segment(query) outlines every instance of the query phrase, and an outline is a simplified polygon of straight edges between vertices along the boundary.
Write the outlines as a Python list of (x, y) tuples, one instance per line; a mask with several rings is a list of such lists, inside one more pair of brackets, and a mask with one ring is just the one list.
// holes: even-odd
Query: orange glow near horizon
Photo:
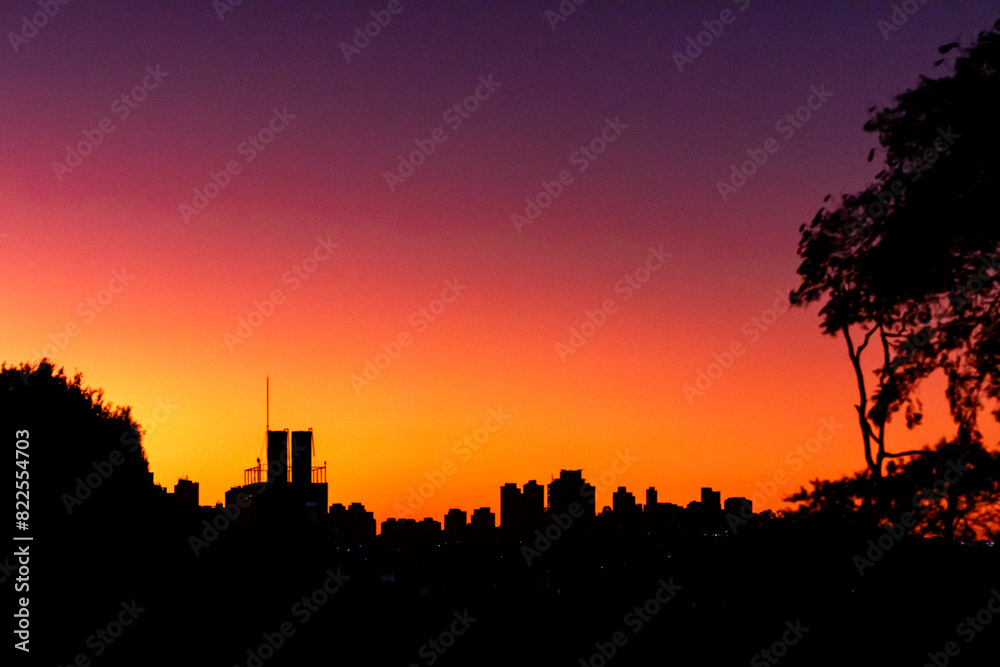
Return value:
[[(415, 491), (449, 461), (455, 470), (411, 515), (441, 520), (449, 508), (491, 507), (499, 516), (499, 489), (505, 482), (546, 484), (562, 469), (579, 469), (598, 489), (598, 511), (624, 485), (644, 504), (646, 487), (656, 486), (661, 501), (686, 505), (710, 485), (724, 497), (752, 497), (756, 510), (784, 508), (783, 498), (815, 478), (838, 478), (864, 467), (855, 411), (856, 388), (843, 341), (820, 334), (817, 308), (785, 310), (782, 300), (797, 283), (799, 225), (813, 218), (824, 199), (865, 188), (881, 167), (865, 160), (878, 138), (862, 131), (871, 105), (886, 106), (923, 75), (940, 76), (938, 45), (971, 38), (996, 20), (996, 4), (978, 0), (959, 11), (929, 2), (890, 40), (881, 37), (873, 7), (751, 4), (732, 27), (682, 73), (671, 56), (710, 14), (701, 3), (596, 4), (553, 31), (538, 8), (467, 3), (442, 11), (414, 4), (352, 62), (336, 46), (367, 13), (340, 2), (302, 9), (249, 2), (221, 23), (206, 4), (196, 12), (181, 2), (150, 17), (101, 5), (58, 17), (3, 67), (8, 99), (0, 166), (0, 349), (8, 366), (48, 358), (123, 406), (149, 431), (144, 446), (157, 482), (171, 489), (180, 476), (199, 482), (202, 504), (218, 503), (265, 451), (265, 377), (271, 380), (270, 423), (274, 429), (314, 429), (317, 464), (326, 461), (330, 503), (363, 502), (379, 522), (400, 514)], [(53, 164), (112, 112), (109, 104), (159, 63), (170, 75), (69, 172), (54, 172)], [(898, 419), (890, 425), (889, 449), (920, 447), (954, 434), (938, 377), (924, 387), (925, 424), (911, 432)], [(716, 184), (772, 135), (781, 148), (725, 199)], [(389, 187), (385, 175), (440, 125), (448, 135), (402, 182)], [(459, 127), (448, 126), (441, 113), (472, 93), (484, 75), (501, 83)], [(820, 84), (833, 93), (790, 138), (774, 128)], [(268, 123), (277, 108), (293, 118), (251, 162), (238, 147)], [(242, 166), (195, 216), (181, 214), (232, 159)], [(501, 409), (511, 416), (467, 457), (455, 448)], [(573, 158), (613, 121), (625, 126), (582, 170)], [(830, 421), (843, 425), (807, 460), (797, 452)], [(551, 201), (520, 230), (513, 221), (541, 193)], [(600, 476), (625, 452), (636, 461), (620, 474)], [(572, 170), (573, 180), (552, 196), (562, 170)], [(983, 414), (988, 443), (996, 443), (996, 424)]]

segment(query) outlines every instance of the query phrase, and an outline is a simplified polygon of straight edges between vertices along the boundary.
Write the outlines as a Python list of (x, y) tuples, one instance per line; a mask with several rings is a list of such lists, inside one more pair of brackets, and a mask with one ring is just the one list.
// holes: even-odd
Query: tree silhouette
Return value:
[[(886, 445), (886, 422), (903, 407), (908, 428), (921, 423), (922, 407), (916, 392), (921, 382), (940, 368), (947, 378), (947, 397), (961, 443), (968, 444), (981, 438), (976, 420), (984, 399), (1000, 397), (1000, 337), (997, 330), (1000, 229), (996, 223), (1000, 141), (1000, 21), (968, 50), (951, 43), (940, 48), (941, 53), (957, 50), (953, 76), (934, 79), (923, 77), (916, 87), (898, 96), (894, 107), (876, 112), (863, 129), (878, 133), (886, 162), (873, 184), (860, 193), (845, 195), (836, 209), (821, 209), (809, 224), (800, 226), (801, 285), (790, 294), (793, 305), (820, 301), (823, 333), (844, 336), (858, 388), (857, 412), (869, 475), (880, 478), (886, 461), (926, 451), (890, 452)], [(863, 354), (871, 345), (875, 353), (874, 388), (868, 385)]]
[(838, 480), (813, 481), (811, 492), (803, 488), (785, 500), (802, 503), (797, 514), (798, 518), (819, 519), (871, 532), (886, 522), (899, 523), (924, 536), (967, 541), (988, 537), (996, 541), (1000, 535), (1000, 453), (987, 451), (979, 441), (965, 442), (957, 440), (939, 442), (935, 447), (922, 450), (921, 455), (888, 464), (889, 475), (883, 478), (875, 478), (864, 472)]
[(131, 408), (105, 404), (103, 390), (84, 387), (81, 373), (69, 379), (62, 368), (57, 370), (46, 358), (36, 365), (23, 364), (19, 367), (8, 367), (5, 363), (0, 370), (0, 387), (3, 397), (5, 416), (18, 430), (28, 430), (32, 444), (32, 458), (45, 465), (44, 474), (33, 476), (32, 488), (43, 485), (52, 492), (36, 494), (37, 504), (48, 510), (44, 503), (52, 503), (54, 517), (68, 517), (92, 504), (104, 508), (121, 504), (130, 504), (151, 487), (148, 462), (141, 444), (141, 428), (131, 417)]

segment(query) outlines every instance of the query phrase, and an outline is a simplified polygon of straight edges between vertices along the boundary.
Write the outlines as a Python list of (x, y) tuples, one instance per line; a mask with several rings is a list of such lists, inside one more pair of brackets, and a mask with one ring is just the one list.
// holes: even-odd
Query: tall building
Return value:
[(533, 480), (531, 480), (523, 485), (522, 494), (522, 499), (525, 518), (529, 525), (534, 525), (540, 521), (544, 513), (544, 487)]
[(727, 513), (731, 513), (740, 516), (746, 517), (752, 514), (752, 501), (746, 498), (740, 497), (733, 497), (725, 499), (724, 508)]
[(539, 525), (544, 517), (544, 487), (532, 479), (520, 489), (513, 483), (504, 484), (501, 488), (501, 510), (500, 515), (501, 527), (506, 531), (522, 531)]
[(313, 434), (311, 429), (304, 431), (292, 431), (291, 436), (291, 461), (292, 483), (299, 486), (306, 486), (312, 482), (312, 456)]
[(522, 530), (524, 523), (524, 509), (523, 496), (521, 491), (515, 483), (505, 483), (500, 490), (500, 516), (502, 528), (506, 531)]
[(720, 512), (722, 508), (721, 505), (721, 493), (717, 491), (713, 491), (711, 487), (703, 487), (701, 490), (701, 502), (702, 508), (706, 511)]
[(444, 530), (446, 535), (451, 538), (456, 538), (461, 537), (464, 532), (467, 525), (467, 513), (461, 509), (453, 508), (448, 511), (444, 518)]
[(582, 470), (561, 470), (559, 477), (551, 481), (548, 487), (548, 512), (564, 514), (568, 512), (571, 504), (575, 502), (581, 504), (583, 509), (583, 517), (595, 517), (595, 490), (593, 486), (585, 482), (582, 476)]
[(476, 533), (491, 531), (495, 528), (496, 524), (495, 514), (491, 511), (489, 507), (482, 507), (474, 510), (470, 521), (470, 525)]
[(647, 511), (651, 508), (655, 507), (658, 503), (658, 495), (657, 490), (653, 487), (649, 487), (646, 492), (646, 507)]
[(179, 479), (174, 488), (174, 494), (184, 507), (196, 510), (199, 506), (199, 484), (184, 478)]
[(613, 512), (617, 515), (626, 515), (636, 513), (639, 508), (637, 507), (634, 495), (626, 490), (626, 487), (622, 486), (613, 494)]
[(280, 431), (267, 430), (267, 484), (285, 484), (288, 478), (287, 461), (288, 438), (289, 434), (287, 429)]
[(342, 504), (337, 503), (330, 506), (329, 511), (329, 522), (334, 533), (341, 542), (351, 544), (364, 544), (369, 543), (375, 539), (377, 525), (372, 512), (366, 511), (362, 503), (352, 503), (347, 508)]
[(252, 500), (252, 509), (248, 508), (241, 514), (245, 521), (260, 522), (273, 525), (290, 524), (317, 525), (327, 514), (328, 508), (326, 474), (326, 466), (312, 467), (313, 430), (294, 432), (292, 439), (294, 454), (294, 479), (289, 484), (289, 429), (277, 431), (268, 429), (266, 433), (267, 453), (267, 463), (266, 476), (259, 458), (256, 466), (244, 470), (243, 486), (231, 488), (226, 494), (226, 505), (234, 504), (243, 493)]

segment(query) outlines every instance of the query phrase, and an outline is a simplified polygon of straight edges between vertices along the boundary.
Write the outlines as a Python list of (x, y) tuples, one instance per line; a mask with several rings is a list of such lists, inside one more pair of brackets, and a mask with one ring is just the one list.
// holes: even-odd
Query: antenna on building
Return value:
[(269, 376), (266, 376), (266, 428), (269, 432)]

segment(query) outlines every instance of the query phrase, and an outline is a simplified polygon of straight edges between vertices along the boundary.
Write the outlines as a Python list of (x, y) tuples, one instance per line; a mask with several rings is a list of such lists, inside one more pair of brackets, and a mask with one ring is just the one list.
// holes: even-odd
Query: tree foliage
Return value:
[(927, 446), (919, 455), (888, 464), (890, 474), (882, 478), (873, 477), (867, 471), (838, 480), (815, 480), (810, 491), (803, 488), (785, 500), (802, 503), (797, 513), (797, 518), (820, 519), (834, 522), (842, 528), (848, 524), (868, 533), (887, 522), (913, 524), (912, 531), (924, 536), (967, 541), (985, 538), (997, 541), (1000, 535), (1000, 454), (986, 450), (980, 442), (942, 441), (932, 448)]
[[(923, 411), (916, 391), (923, 380), (940, 368), (947, 378), (947, 399), (963, 443), (980, 439), (977, 417), (985, 400), (1000, 398), (1000, 337), (998, 333), (1000, 234), (995, 195), (1000, 185), (1000, 21), (967, 49), (951, 43), (940, 48), (941, 53), (956, 52), (953, 75), (936, 79), (922, 77), (917, 87), (898, 96), (893, 107), (875, 111), (864, 129), (878, 134), (886, 162), (873, 183), (861, 192), (843, 196), (838, 206), (821, 209), (808, 225), (802, 225), (799, 248), (801, 284), (790, 296), (794, 305), (821, 302), (822, 331), (844, 337), (859, 389), (857, 409), (869, 475), (882, 477), (885, 461), (914, 452), (891, 452), (886, 445), (886, 424), (894, 413), (904, 409), (908, 428), (920, 423)], [(874, 351), (874, 383), (863, 365), (863, 352)]]

